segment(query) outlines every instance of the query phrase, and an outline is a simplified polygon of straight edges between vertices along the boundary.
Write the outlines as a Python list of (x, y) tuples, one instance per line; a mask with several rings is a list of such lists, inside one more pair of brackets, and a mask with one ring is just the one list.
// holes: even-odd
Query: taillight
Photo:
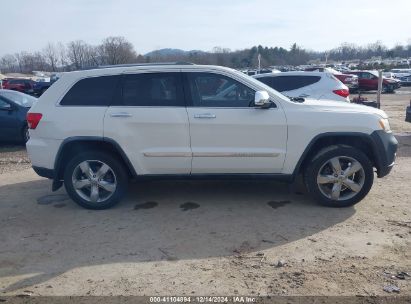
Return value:
[(345, 89), (341, 89), (339, 90), (333, 90), (333, 94), (334, 93), (340, 96), (345, 98), (349, 96), (349, 90)]
[(27, 117), (26, 118), (28, 125), (29, 128), (32, 129), (36, 129), (42, 117), (42, 114), (40, 113), (27, 113)]

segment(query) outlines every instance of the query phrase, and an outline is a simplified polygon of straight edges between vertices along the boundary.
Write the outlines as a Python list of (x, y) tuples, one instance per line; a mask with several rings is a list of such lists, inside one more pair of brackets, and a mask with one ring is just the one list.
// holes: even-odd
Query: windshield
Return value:
[(371, 70), (369, 71), (368, 72), (377, 77), (379, 77), (379, 75), (378, 71)]
[(31, 107), (37, 100), (37, 98), (31, 96), (26, 94), (15, 91), (10, 91), (2, 90), (4, 91), (0, 91), (0, 95), (8, 99), (21, 106), (26, 107)]

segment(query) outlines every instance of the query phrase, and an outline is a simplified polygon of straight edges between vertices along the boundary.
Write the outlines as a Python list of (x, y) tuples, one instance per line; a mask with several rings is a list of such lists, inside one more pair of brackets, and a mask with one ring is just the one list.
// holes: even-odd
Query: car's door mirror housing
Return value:
[(10, 104), (6, 103), (1, 105), (0, 106), (0, 110), (5, 111), (12, 111), (13, 109), (13, 108)]
[(269, 95), (266, 91), (256, 91), (255, 95), (254, 104), (257, 107), (266, 108), (264, 107), (269, 107), (269, 106), (271, 103)]

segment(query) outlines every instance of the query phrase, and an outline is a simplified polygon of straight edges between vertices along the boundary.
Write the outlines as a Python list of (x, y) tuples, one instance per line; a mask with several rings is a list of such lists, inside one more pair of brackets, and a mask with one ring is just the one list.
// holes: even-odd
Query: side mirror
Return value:
[(12, 111), (13, 109), (11, 105), (6, 103), (7, 104), (4, 104), (0, 106), (0, 110), (5, 111)]
[(269, 98), (269, 94), (265, 91), (257, 91), (255, 94), (254, 105), (257, 107), (266, 108), (264, 107), (269, 107), (269, 106), (271, 103)]

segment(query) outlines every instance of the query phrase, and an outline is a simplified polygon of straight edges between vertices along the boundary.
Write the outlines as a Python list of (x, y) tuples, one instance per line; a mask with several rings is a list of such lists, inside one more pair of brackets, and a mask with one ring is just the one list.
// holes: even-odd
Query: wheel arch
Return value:
[(103, 137), (86, 136), (84, 137), (71, 137), (64, 140), (61, 145), (57, 153), (54, 165), (54, 181), (60, 184), (63, 177), (65, 166), (70, 158), (77, 153), (86, 149), (89, 149), (108, 152), (118, 157), (123, 163), (128, 172), (127, 172), (130, 177), (134, 177), (138, 175), (137, 174), (129, 159), (118, 143), (112, 139)]
[(328, 146), (340, 144), (351, 146), (356, 148), (360, 150), (365, 153), (372, 163), (375, 168), (380, 169), (381, 163), (378, 153), (376, 153), (375, 144), (370, 134), (355, 132), (331, 132), (329, 133), (323, 133), (316, 136), (312, 139), (305, 149), (296, 166), (293, 172), (294, 179), (298, 174), (304, 171), (308, 164), (311, 159), (315, 156), (317, 152), (324, 148)]

